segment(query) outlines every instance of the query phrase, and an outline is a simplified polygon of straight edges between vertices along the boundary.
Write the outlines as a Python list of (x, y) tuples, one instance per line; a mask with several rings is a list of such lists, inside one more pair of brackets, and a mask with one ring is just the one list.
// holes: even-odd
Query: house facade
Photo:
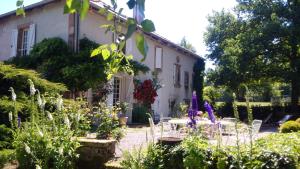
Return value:
[[(112, 43), (114, 36), (111, 32), (106, 33), (104, 28), (98, 26), (109, 23), (104, 16), (98, 13), (99, 8), (104, 7), (100, 4), (91, 4), (91, 8), (84, 20), (80, 20), (77, 14), (63, 14), (65, 1), (61, 0), (45, 0), (38, 3), (25, 7), (26, 13), (26, 17), (16, 16), (14, 11), (0, 15), (0, 60), (7, 60), (15, 56), (25, 57), (29, 53), (32, 46), (46, 38), (59, 37), (66, 41), (75, 51), (78, 51), (78, 44), (79, 40), (85, 37), (100, 44), (107, 44)], [(146, 60), (142, 63), (149, 67), (151, 71), (147, 74), (139, 74), (134, 77), (123, 73), (116, 74), (111, 81), (113, 88), (113, 92), (109, 95), (107, 100), (108, 104), (113, 104), (118, 101), (125, 101), (130, 103), (134, 103), (133, 93), (134, 87), (133, 82), (133, 78), (137, 78), (141, 80), (152, 78), (152, 71), (157, 72), (157, 76), (163, 87), (158, 90), (158, 95), (155, 102), (152, 106), (155, 113), (161, 116), (168, 116), (171, 112), (171, 105), (174, 101), (178, 103), (183, 101), (187, 101), (191, 98), (192, 90), (193, 66), (198, 59), (203, 59), (199, 56), (156, 34), (152, 33), (147, 33), (146, 38), (149, 48)], [(126, 41), (126, 54), (132, 54), (135, 60), (140, 61), (142, 57), (135, 45), (135, 33), (131, 38)], [(88, 100), (90, 100), (92, 95), (92, 89), (88, 91)], [(128, 111), (129, 121), (131, 121), (131, 111)]]

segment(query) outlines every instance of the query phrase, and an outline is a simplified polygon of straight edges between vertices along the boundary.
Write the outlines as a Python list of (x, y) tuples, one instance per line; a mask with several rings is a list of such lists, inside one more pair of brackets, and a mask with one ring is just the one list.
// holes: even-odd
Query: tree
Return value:
[(265, 48), (260, 48), (259, 53), (273, 65), (283, 65), (284, 68), (280, 75), (280, 78), (287, 80), (292, 83), (291, 84), (292, 91), (291, 98), (293, 112), (298, 112), (297, 108), (299, 95), (300, 95), (300, 2), (297, 0), (276, 0), (278, 1), (260, 0), (251, 1), (243, 0), (239, 0), (237, 8), (240, 15), (245, 15), (249, 21), (249, 25), (254, 28), (260, 30), (260, 37), (256, 37)]
[(195, 48), (191, 43), (186, 40), (186, 37), (183, 37), (180, 42), (179, 45), (184, 48), (193, 52), (194, 53), (196, 53), (196, 49)]
[[(263, 0), (255, 0), (251, 1), (245, 0), (238, 0), (238, 4), (236, 8), (236, 15), (230, 14), (223, 15), (221, 11), (209, 19), (211, 25), (208, 29), (206, 36), (206, 42), (211, 53), (207, 56), (216, 61), (218, 67), (216, 72), (226, 79), (222, 82), (235, 83), (234, 79), (239, 82), (237, 84), (265, 79), (279, 80), (291, 83), (292, 89), (292, 102), (293, 112), (298, 112), (297, 107), (299, 95), (300, 77), (300, 54), (299, 50), (300, 42), (300, 2), (295, 0), (279, 0), (275, 1)], [(230, 78), (231, 74), (227, 72), (233, 72), (234, 78)], [(237, 85), (232, 85), (234, 89)]]

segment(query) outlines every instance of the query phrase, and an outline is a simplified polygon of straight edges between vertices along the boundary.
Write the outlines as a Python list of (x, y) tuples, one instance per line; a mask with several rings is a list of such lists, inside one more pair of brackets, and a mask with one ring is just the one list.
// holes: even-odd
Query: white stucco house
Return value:
[[(100, 44), (108, 44), (112, 42), (114, 34), (110, 33), (105, 34), (105, 29), (99, 27), (99, 25), (107, 24), (108, 22), (105, 17), (99, 14), (97, 10), (105, 5), (100, 3), (92, 4), (85, 20), (80, 20), (77, 14), (63, 14), (65, 0), (44, 0), (26, 7), (26, 17), (16, 16), (14, 11), (0, 15), (0, 60), (6, 60), (17, 55), (21, 57), (29, 53), (33, 45), (43, 40), (44, 38), (59, 37), (65, 40), (75, 51), (79, 50), (78, 45), (79, 40), (85, 37)], [(154, 33), (147, 33), (146, 38), (149, 48), (146, 60), (142, 63), (148, 66), (152, 71), (158, 71), (158, 77), (163, 85), (163, 88), (159, 89), (157, 98), (153, 106), (154, 113), (165, 116), (168, 116), (170, 112), (170, 103), (173, 99), (179, 102), (187, 100), (191, 98), (192, 90), (193, 64), (199, 59), (203, 59), (195, 53), (185, 49), (161, 36)], [(133, 92), (134, 88), (133, 81), (133, 77), (125, 74), (120, 73), (113, 78), (113, 92), (108, 98), (108, 103), (112, 104), (118, 101), (125, 101), (130, 103), (134, 103)], [(134, 39), (135, 33), (126, 43), (126, 53), (134, 55), (134, 59), (140, 61), (142, 57), (135, 45)], [(138, 75), (137, 78), (144, 80), (152, 77), (151, 73)], [(128, 111), (129, 121), (131, 120), (131, 113)]]

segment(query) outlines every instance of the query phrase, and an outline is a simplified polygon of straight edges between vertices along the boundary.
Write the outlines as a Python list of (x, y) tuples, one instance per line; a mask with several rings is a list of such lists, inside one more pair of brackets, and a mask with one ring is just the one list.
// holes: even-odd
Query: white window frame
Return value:
[(158, 46), (156, 46), (155, 49), (155, 64), (154, 64), (156, 69), (160, 69), (160, 70), (162, 69), (163, 57), (163, 48)]
[(120, 90), (121, 92), (121, 79), (118, 77), (114, 77), (113, 82), (113, 89), (112, 93), (113, 97), (113, 105), (117, 105), (115, 104), (120, 101), (120, 97), (121, 93)]
[(29, 50), (28, 47), (28, 41), (29, 43), (28, 38), (29, 34), (27, 33), (29, 33), (29, 29), (27, 28), (26, 28), (22, 30), (22, 35), (21, 44), (20, 55), (23, 56), (27, 55), (27, 51)]

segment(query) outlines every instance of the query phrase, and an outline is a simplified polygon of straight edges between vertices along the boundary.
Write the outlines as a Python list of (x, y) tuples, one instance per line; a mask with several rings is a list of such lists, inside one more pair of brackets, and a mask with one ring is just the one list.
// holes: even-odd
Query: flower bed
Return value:
[(275, 133), (255, 141), (252, 149), (250, 151), (249, 146), (242, 145), (238, 151), (237, 146), (227, 146), (219, 147), (208, 143), (208, 141), (198, 136), (191, 136), (187, 138), (178, 146), (174, 148), (168, 149), (160, 145), (150, 144), (146, 150), (137, 150), (131, 153), (125, 153), (125, 157), (121, 164), (122, 164), (124, 168), (131, 168), (135, 166), (141, 169), (159, 168), (170, 169), (175, 166), (179, 169), (183, 168), (194, 169), (210, 168), (217, 169), (242, 168), (257, 168), (264, 169), (268, 168), (287, 169), (298, 169), (300, 166), (300, 132), (295, 133), (290, 133), (286, 134), (280, 133)]

